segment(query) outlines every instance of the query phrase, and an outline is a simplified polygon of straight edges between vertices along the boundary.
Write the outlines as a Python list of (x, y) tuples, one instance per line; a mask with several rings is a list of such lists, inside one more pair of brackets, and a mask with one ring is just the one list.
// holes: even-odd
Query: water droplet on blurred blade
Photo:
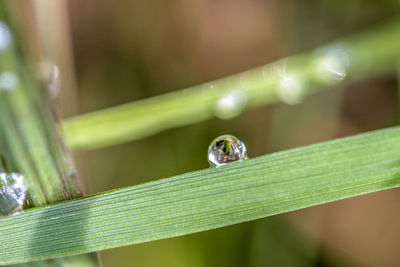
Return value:
[(42, 82), (44, 86), (48, 88), (49, 94), (52, 99), (56, 99), (60, 92), (60, 81), (59, 77), (60, 75), (60, 71), (57, 65), (47, 62), (42, 62), (39, 67), (39, 78)]
[(12, 173), (0, 172), (0, 216), (4, 216), (18, 212), (22, 210), (26, 196), (26, 186), (23, 175), (18, 173)]
[(278, 85), (278, 94), (282, 100), (284, 102), (291, 105), (297, 104), (301, 102), (303, 98), (304, 90), (304, 84), (302, 80), (302, 79), (293, 75), (283, 75)]
[(239, 115), (244, 109), (248, 101), (247, 94), (241, 90), (234, 90), (224, 95), (219, 99), (217, 101), (215, 107), (215, 114), (218, 118), (225, 119), (230, 119), (235, 117)]
[(18, 78), (13, 72), (8, 71), (0, 73), (0, 89), (7, 91), (11, 91), (12, 90), (17, 86), (18, 82)]
[(231, 135), (223, 135), (214, 139), (210, 145), (208, 151), (208, 160), (211, 167), (217, 167), (232, 162), (244, 160), (248, 159), (247, 155), (247, 151), (245, 146), (243, 142), (237, 138)]
[(322, 80), (329, 84), (333, 84), (337, 83), (345, 78), (347, 74), (347, 70), (350, 64), (350, 59), (348, 53), (344, 49), (336, 48), (331, 48), (320, 58), (318, 67), (318, 71)]
[(8, 26), (2, 22), (0, 22), (0, 51), (2, 51), (6, 49), (10, 44), (12, 39), (11, 36), (10, 30)]

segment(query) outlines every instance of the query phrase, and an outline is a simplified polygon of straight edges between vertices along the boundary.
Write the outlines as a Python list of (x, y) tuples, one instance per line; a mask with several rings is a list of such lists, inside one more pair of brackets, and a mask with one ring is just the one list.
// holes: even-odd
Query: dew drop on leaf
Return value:
[(234, 136), (230, 135), (223, 135), (214, 139), (210, 145), (208, 151), (208, 160), (211, 167), (216, 167), (221, 166), (228, 163), (237, 161), (246, 160), (247, 158), (247, 151), (245, 146), (243, 142)]
[(26, 192), (27, 190), (24, 178), (22, 174), (13, 172), (11, 173), (4, 172), (0, 172), (0, 216), (4, 216), (12, 214), (21, 211), (23, 207), (26, 196)]

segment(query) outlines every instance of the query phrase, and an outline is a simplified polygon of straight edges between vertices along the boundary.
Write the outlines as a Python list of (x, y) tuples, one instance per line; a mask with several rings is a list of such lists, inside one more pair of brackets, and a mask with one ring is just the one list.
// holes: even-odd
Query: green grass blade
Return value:
[[(322, 47), (310, 52), (296, 55), (280, 61), (221, 79), (175, 92), (74, 117), (65, 121), (61, 125), (66, 143), (71, 149), (88, 149), (99, 148), (142, 138), (167, 129), (193, 124), (215, 117), (227, 119), (239, 114), (244, 109), (283, 101), (293, 105), (308, 95), (343, 82), (342, 77), (350, 78), (363, 77), (390, 69), (394, 71), (396, 62), (400, 59), (400, 20), (396, 19), (361, 34), (350, 37)], [(238, 102), (231, 106), (223, 105), (221, 100), (232, 92)]]
[(0, 51), (0, 75), (9, 74), (15, 81), (12, 87), (6, 90), (0, 87), (0, 156), (2, 156), (2, 163), (7, 163), (10, 170), (20, 172), (24, 175), (26, 184), (30, 187), (27, 198), (27, 206), (37, 206), (82, 196), (71, 160), (65, 149), (53, 120), (51, 109), (44, 93), (35, 79), (18, 45), (18, 40), (10, 25), (5, 18), (4, 11), (4, 2), (0, 2), (0, 22), (6, 27), (11, 40), (7, 48)]
[(212, 168), (185, 174), (141, 185), (126, 188), (46, 207), (29, 210), (21, 214), (0, 219), (0, 264), (16, 263), (105, 249), (193, 233), (256, 219), (372, 192), (383, 190), (400, 186), (400, 126), (276, 153), (216, 168)]
[[(2, 31), (1, 37), (3, 46), (0, 50), (0, 73), (2, 80), (0, 91), (0, 171), (8, 171), (23, 173), (25, 183), (28, 188), (27, 197), (25, 203), (25, 207), (40, 206), (82, 196), (76, 175), (76, 171), (61, 139), (54, 122), (52, 111), (45, 92), (35, 78), (21, 49), (17, 33), (13, 31), (12, 23), (7, 14), (6, 4), (3, 0), (0, 4), (0, 20)], [(77, 258), (73, 257), (66, 260), (58, 259), (53, 262), (36, 262), (34, 266), (61, 266), (70, 262), (77, 261), (87, 258), (86, 262), (91, 261), (91, 265), (97, 265), (97, 262), (91, 254)], [(15, 196), (3, 190), (0, 205), (3, 215), (12, 216), (5, 214), (16, 208)], [(8, 46), (4, 47), (5, 41), (7, 35), (10, 41)], [(11, 84), (5, 77), (11, 77)]]

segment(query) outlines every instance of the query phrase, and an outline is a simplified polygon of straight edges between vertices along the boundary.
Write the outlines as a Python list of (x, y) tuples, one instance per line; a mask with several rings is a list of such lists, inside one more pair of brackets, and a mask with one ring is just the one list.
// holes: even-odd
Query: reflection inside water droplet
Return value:
[(231, 135), (223, 135), (214, 139), (210, 145), (208, 151), (208, 160), (211, 167), (217, 167), (228, 163), (247, 159), (247, 151), (245, 146), (243, 142), (237, 138)]
[(7, 91), (11, 91), (12, 90), (17, 86), (18, 82), (18, 78), (13, 72), (7, 71), (6, 72), (2, 72), (0, 75), (0, 89)]
[(0, 216), (4, 216), (18, 212), (22, 210), (26, 196), (26, 186), (23, 175), (18, 173), (12, 173), (0, 172)]
[(235, 117), (239, 115), (244, 109), (246, 105), (248, 100), (247, 95), (244, 91), (240, 90), (234, 90), (223, 96), (216, 102), (215, 109), (215, 114), (218, 118), (225, 119), (230, 119)]
[(11, 36), (10, 31), (8, 26), (2, 22), (0, 22), (0, 51), (1, 51), (5, 49), (10, 45), (11, 41)]

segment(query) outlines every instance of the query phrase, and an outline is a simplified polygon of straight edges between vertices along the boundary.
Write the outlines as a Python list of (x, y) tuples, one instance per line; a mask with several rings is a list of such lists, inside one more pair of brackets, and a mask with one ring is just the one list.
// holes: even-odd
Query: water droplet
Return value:
[(247, 94), (241, 90), (234, 90), (224, 95), (216, 102), (215, 109), (215, 114), (218, 118), (225, 119), (230, 119), (235, 117), (239, 115), (244, 109), (248, 101)]
[(18, 78), (13, 72), (7, 71), (6, 72), (2, 72), (0, 75), (0, 89), (7, 91), (11, 91), (12, 90), (17, 86), (18, 82)]
[(12, 173), (0, 172), (0, 216), (8, 215), (22, 210), (26, 196), (26, 186), (23, 175), (19, 173)]
[(302, 101), (304, 92), (304, 83), (302, 79), (301, 78), (294, 75), (288, 75), (286, 74), (282, 76), (278, 86), (278, 93), (282, 100), (283, 101), (288, 104), (292, 105), (300, 103)]
[(39, 78), (47, 88), (52, 99), (56, 99), (59, 94), (60, 90), (60, 81), (59, 77), (60, 75), (60, 71), (57, 65), (47, 62), (42, 62), (39, 67)]
[(211, 167), (217, 167), (232, 162), (244, 160), (248, 159), (247, 155), (247, 151), (245, 146), (243, 142), (237, 138), (231, 135), (223, 135), (214, 139), (210, 145), (208, 151), (208, 160)]
[(326, 51), (323, 56), (319, 59), (318, 70), (323, 81), (329, 84), (333, 84), (337, 83), (345, 78), (347, 74), (347, 70), (350, 64), (350, 60), (349, 55), (344, 49), (338, 48), (331, 48)]
[(10, 30), (8, 26), (2, 22), (0, 22), (0, 51), (2, 51), (6, 49), (10, 44), (12, 39), (11, 36)]

